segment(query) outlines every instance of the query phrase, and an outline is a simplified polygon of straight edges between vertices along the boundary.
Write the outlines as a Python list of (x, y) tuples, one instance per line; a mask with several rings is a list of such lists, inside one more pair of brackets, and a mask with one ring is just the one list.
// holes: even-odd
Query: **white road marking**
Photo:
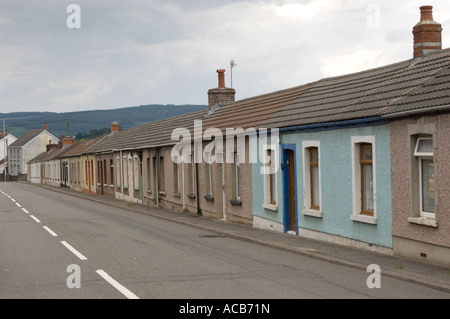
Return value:
[(21, 209), (26, 213), (29, 214), (31, 213), (24, 208)]
[(140, 299), (136, 295), (126, 288), (120, 284), (114, 279), (108, 275), (105, 271), (101, 270), (99, 270), (95, 271), (109, 283), (118, 290), (129, 299)]
[(37, 223), (41, 223), (41, 221), (39, 219), (32, 215), (29, 216), (37, 222)]
[(16, 205), (21, 208), (22, 206), (20, 204), (16, 202)]
[(14, 202), (15, 202), (17, 201), (12, 198), (9, 198)]
[(50, 233), (53, 237), (57, 237), (58, 235), (47, 226), (43, 226), (44, 229)]
[(61, 241), (62, 244), (74, 254), (80, 259), (83, 260), (87, 260), (87, 258), (79, 252), (69, 244), (67, 242), (63, 241)]

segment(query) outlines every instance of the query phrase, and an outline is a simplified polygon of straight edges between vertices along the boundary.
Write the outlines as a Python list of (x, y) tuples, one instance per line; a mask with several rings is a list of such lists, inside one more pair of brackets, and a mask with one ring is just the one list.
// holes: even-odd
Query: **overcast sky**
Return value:
[[(434, 5), (434, 19), (443, 25), (443, 48), (450, 48), (450, 0), (247, 0), (68, 0), (42, 0), (38, 1), (0, 0), (0, 113), (23, 111), (47, 111), (64, 112), (84, 110), (107, 109), (148, 104), (207, 104), (207, 90), (218, 86), (216, 69), (226, 68), (226, 86), (231, 87), (230, 59), (235, 61), (232, 83), (238, 100), (304, 84), (323, 78), (355, 72), (410, 59), (413, 55), (412, 28), (420, 19), (419, 6)], [(80, 20), (74, 10), (67, 11), (69, 4), (78, 4)]]

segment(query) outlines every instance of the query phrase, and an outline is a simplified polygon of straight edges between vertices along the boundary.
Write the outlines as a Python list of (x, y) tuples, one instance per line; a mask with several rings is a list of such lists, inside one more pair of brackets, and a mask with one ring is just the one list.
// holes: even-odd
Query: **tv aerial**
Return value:
[(232, 60), (230, 61), (231, 77), (231, 88), (233, 88), (233, 80), (232, 82), (233, 76), (233, 69), (236, 65), (237, 67), (237, 65), (234, 60)]

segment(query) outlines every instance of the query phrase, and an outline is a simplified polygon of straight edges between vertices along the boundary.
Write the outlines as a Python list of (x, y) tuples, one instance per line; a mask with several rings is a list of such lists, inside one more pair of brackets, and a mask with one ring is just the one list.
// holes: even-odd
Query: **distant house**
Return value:
[(58, 143), (59, 139), (47, 131), (47, 124), (45, 123), (43, 129), (30, 130), (18, 139), (8, 147), (9, 168), (9, 172), (11, 180), (26, 180), (27, 170), (27, 163), (41, 153), (46, 151), (46, 146), (50, 141), (53, 143)]
[(0, 174), (3, 174), (4, 170), (7, 165), (7, 150), (9, 146), (10, 145), (16, 141), (18, 139), (13, 135), (8, 133), (4, 134), (0, 128)]

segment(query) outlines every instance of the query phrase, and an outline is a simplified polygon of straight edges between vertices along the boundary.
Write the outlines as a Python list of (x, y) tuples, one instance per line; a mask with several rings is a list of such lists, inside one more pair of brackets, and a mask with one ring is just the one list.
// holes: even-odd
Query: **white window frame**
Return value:
[[(277, 193), (278, 183), (277, 178), (278, 176), (276, 167), (278, 160), (276, 157), (278, 153), (276, 149), (271, 145), (264, 145), (263, 149), (264, 159), (264, 164), (263, 162), (264, 168), (264, 202), (262, 205), (263, 208), (274, 211), (278, 211), (278, 191)], [(270, 177), (272, 174), (274, 181), (274, 187), (272, 190), (272, 194), (275, 199), (275, 205), (270, 202), (271, 196), (270, 192), (271, 182)], [(268, 157), (268, 151), (271, 151), (271, 153), (274, 158), (270, 159)], [(271, 160), (271, 165), (269, 166), (270, 161)]]
[(212, 156), (211, 152), (209, 152), (205, 151), (204, 155), (205, 159), (206, 170), (205, 172), (207, 176), (206, 184), (207, 188), (206, 190), (208, 195), (212, 197), (213, 195), (213, 188), (212, 169)]
[(139, 179), (140, 175), (140, 161), (138, 156), (134, 154), (133, 159), (133, 184), (135, 192), (140, 190), (140, 183)]
[(180, 181), (179, 174), (178, 156), (175, 156), (173, 159), (173, 171), (174, 177), (173, 175), (174, 183), (174, 195), (178, 195), (180, 194), (179, 187), (179, 179)]
[[(321, 156), (320, 141), (302, 141), (303, 155), (303, 182), (304, 204), (304, 208), (301, 213), (304, 215), (311, 216), (319, 218), (322, 218), (323, 211), (322, 200), (322, 188), (321, 165)], [(310, 148), (318, 148), (318, 157), (319, 165), (318, 163), (319, 179), (319, 186), (320, 208), (319, 210), (311, 208), (312, 205), (311, 200), (311, 187), (310, 158)]]
[(240, 152), (235, 150), (233, 153), (234, 165), (234, 171), (233, 173), (235, 177), (234, 178), (235, 184), (234, 186), (236, 198), (235, 199), (239, 201), (241, 200), (241, 196), (240, 190), (241, 192), (240, 185), (240, 177), (241, 173), (240, 158)]
[(121, 187), (121, 160), (119, 156), (117, 156), (116, 159), (117, 166), (116, 169), (116, 187), (119, 188)]
[[(377, 203), (376, 192), (377, 194), (376, 181), (377, 172), (376, 169), (376, 140), (375, 136), (351, 136), (352, 160), (352, 169), (353, 211), (351, 218), (354, 221), (377, 225)], [(372, 144), (373, 190), (373, 196), (374, 216), (361, 215), (361, 176), (360, 153), (360, 144)]]
[(434, 161), (434, 154), (432, 151), (431, 153), (419, 152), (418, 149), (420, 141), (425, 140), (430, 140), (432, 141), (434, 146), (434, 142), (432, 137), (419, 137), (417, 140), (414, 152), (414, 156), (418, 158), (419, 166), (419, 191), (420, 197), (419, 195), (420, 209), (420, 216), (423, 217), (433, 219), (437, 218), (435, 213), (427, 212), (423, 211), (423, 197), (422, 188), (423, 190), (422, 183), (423, 183), (422, 178), (422, 161), (425, 160), (430, 160), (430, 159)]

